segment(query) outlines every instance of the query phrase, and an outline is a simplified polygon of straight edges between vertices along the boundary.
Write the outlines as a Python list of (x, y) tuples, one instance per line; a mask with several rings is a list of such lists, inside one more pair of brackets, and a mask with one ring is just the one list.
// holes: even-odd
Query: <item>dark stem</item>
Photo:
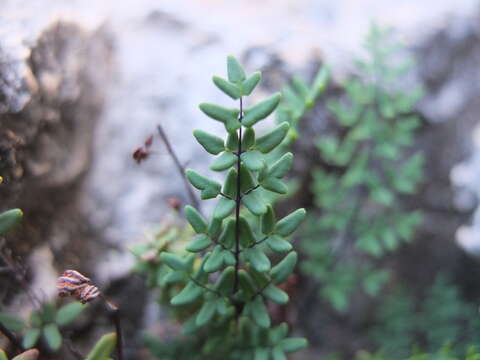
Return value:
[(120, 311), (119, 307), (112, 302), (106, 297), (102, 294), (101, 297), (104, 301), (111, 316), (113, 321), (117, 338), (116, 344), (117, 360), (124, 360), (123, 353), (123, 341), (121, 321)]
[(15, 334), (14, 334), (8, 329), (0, 322), (0, 332), (7, 338), (8, 338), (11, 343), (12, 343), (19, 353), (23, 352), (25, 350), (18, 338), (17, 338)]
[(161, 125), (158, 125), (157, 127), (159, 134), (166, 146), (167, 150), (183, 180), (191, 203), (196, 209), (200, 211), (199, 203), (195, 195), (191, 186), (186, 177), (185, 172), (184, 166), (180, 162), (177, 155), (176, 155), (166, 134)]
[[(242, 142), (242, 126), (240, 126), (239, 131), (237, 155), (237, 175), (236, 194), (235, 203), (236, 201), (235, 218), (236, 222), (235, 227), (235, 270), (234, 279), (233, 294), (237, 293), (239, 286), (239, 281), (240, 259), (240, 234), (239, 221), (241, 202), (241, 183), (240, 174), (241, 164)], [(239, 121), (241, 124), (243, 117), (243, 100), (240, 96), (240, 104)], [(239, 314), (237, 309), (237, 319)]]

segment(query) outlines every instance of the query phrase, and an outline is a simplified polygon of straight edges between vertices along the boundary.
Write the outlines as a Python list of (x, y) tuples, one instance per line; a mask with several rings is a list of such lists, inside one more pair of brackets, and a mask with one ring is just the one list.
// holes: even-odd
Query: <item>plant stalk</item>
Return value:
[(117, 360), (124, 360), (123, 353), (123, 339), (121, 321), (120, 310), (118, 306), (112, 302), (106, 297), (102, 294), (101, 297), (104, 301), (107, 307), (107, 308), (111, 315), (114, 325), (117, 338), (116, 345)]
[[(242, 142), (242, 125), (239, 129), (238, 143), (237, 154), (237, 175), (236, 194), (235, 203), (236, 201), (235, 216), (236, 221), (235, 226), (235, 271), (234, 278), (233, 295), (238, 291), (239, 285), (238, 275), (240, 268), (240, 234), (239, 221), (241, 202), (241, 181), (240, 176), (241, 164)], [(243, 117), (243, 99), (244, 98), (240, 97), (240, 104), (239, 121), (241, 124)]]

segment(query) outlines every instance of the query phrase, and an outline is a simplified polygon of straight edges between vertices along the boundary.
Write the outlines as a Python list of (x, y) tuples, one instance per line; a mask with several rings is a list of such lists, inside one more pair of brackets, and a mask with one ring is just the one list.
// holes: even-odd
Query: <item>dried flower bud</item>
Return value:
[(172, 197), (167, 199), (167, 202), (170, 208), (171, 207), (173, 209), (178, 211), (179, 210), (181, 206), (181, 202), (178, 198)]
[(135, 161), (139, 164), (143, 161), (147, 159), (149, 155), (149, 152), (147, 151), (142, 147), (138, 148), (134, 151), (132, 156)]
[(74, 270), (66, 270), (57, 280), (57, 287), (58, 293), (60, 297), (71, 296), (83, 303), (89, 302), (93, 300), (101, 294), (98, 288), (91, 284), (91, 280), (80, 273)]

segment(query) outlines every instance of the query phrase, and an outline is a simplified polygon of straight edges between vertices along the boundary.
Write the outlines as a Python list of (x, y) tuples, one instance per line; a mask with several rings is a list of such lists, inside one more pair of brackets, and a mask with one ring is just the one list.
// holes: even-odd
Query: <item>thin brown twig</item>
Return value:
[(111, 315), (114, 325), (117, 338), (116, 344), (117, 360), (124, 360), (123, 353), (123, 340), (121, 320), (120, 311), (119, 307), (102, 294), (100, 296), (107, 306), (107, 308)]
[(167, 135), (160, 124), (157, 127), (160, 136), (166, 147), (168, 152), (174, 163), (183, 180), (190, 200), (193, 206), (200, 211), (201, 210), (197, 199), (190, 184), (187, 179), (185, 173), (185, 169), (179, 160), (169, 140)]

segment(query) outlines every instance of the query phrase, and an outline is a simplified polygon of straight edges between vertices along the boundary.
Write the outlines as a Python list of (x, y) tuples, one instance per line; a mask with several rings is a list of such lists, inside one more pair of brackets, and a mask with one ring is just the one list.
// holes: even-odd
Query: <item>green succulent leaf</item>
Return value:
[(177, 255), (175, 254), (166, 252), (162, 252), (160, 255), (160, 259), (168, 266), (172, 269), (178, 271), (185, 271), (186, 269), (186, 264), (184, 260)]
[(247, 221), (245, 217), (241, 216), (239, 218), (239, 232), (240, 242), (243, 247), (247, 247), (255, 243), (255, 236), (248, 221)]
[(275, 109), (278, 105), (281, 99), (281, 93), (275, 93), (267, 99), (257, 104), (250, 108), (245, 110), (245, 114), (242, 120), (242, 124), (248, 127), (252, 126), (259, 121), (264, 119), (270, 115)]
[(69, 324), (75, 320), (83, 311), (87, 306), (79, 302), (73, 302), (68, 304), (61, 307), (57, 312), (55, 321), (58, 326), (64, 326)]
[(257, 189), (252, 191), (248, 194), (243, 196), (242, 198), (242, 202), (249, 211), (253, 214), (257, 216), (260, 216), (267, 212), (267, 207), (261, 197), (259, 189)]
[(241, 154), (241, 159), (245, 165), (248, 170), (253, 171), (257, 171), (261, 170), (264, 166), (263, 156), (262, 155), (259, 151), (255, 150), (250, 150), (252, 151), (247, 151)]
[(37, 342), (41, 334), (41, 330), (37, 328), (30, 328), (25, 334), (22, 340), (22, 344), (25, 349), (29, 349), (33, 347)]
[(263, 251), (256, 247), (252, 247), (254, 248), (249, 248), (244, 250), (247, 258), (254, 269), (259, 272), (265, 272), (269, 271), (271, 266), (270, 261)]
[(250, 95), (257, 85), (261, 79), (261, 73), (259, 72), (255, 72), (243, 81), (242, 85), (243, 95)]
[(288, 186), (281, 180), (280, 179), (271, 177), (266, 179), (261, 182), (261, 186), (266, 190), (280, 194), (287, 194), (288, 190)]
[(203, 293), (203, 289), (192, 281), (190, 281), (180, 292), (171, 299), (171, 304), (175, 306), (188, 304), (196, 301)]
[(236, 203), (235, 201), (224, 197), (223, 197), (219, 199), (219, 200), (213, 214), (214, 218), (221, 219), (223, 219), (230, 215), (233, 210), (235, 209)]
[(111, 333), (102, 336), (97, 342), (91, 352), (87, 356), (86, 360), (105, 360), (109, 359), (113, 352), (116, 346), (117, 338), (116, 333)]
[(216, 76), (212, 78), (213, 82), (220, 90), (233, 99), (238, 99), (241, 97), (241, 93), (239, 88), (237, 85), (230, 82), (220, 77)]
[(224, 152), (210, 165), (210, 169), (216, 171), (222, 171), (227, 169), (231, 167), (237, 160), (237, 158), (233, 153), (229, 152)]
[(256, 149), (263, 153), (268, 153), (281, 143), (285, 137), (287, 133), (289, 128), (289, 123), (285, 122), (276, 127), (275, 129), (268, 133), (256, 139)]
[(289, 152), (285, 154), (284, 154), (280, 159), (275, 162), (269, 170), (269, 175), (274, 177), (277, 178), (283, 178), (287, 173), (290, 169), (293, 163), (293, 154)]
[(230, 133), (236, 131), (241, 125), (238, 119), (239, 110), (233, 109), (228, 109), (218, 105), (206, 103), (203, 103), (199, 105), (200, 110), (208, 116), (213, 119), (221, 122), (225, 124), (226, 130)]
[(255, 145), (255, 132), (253, 128), (251, 127), (247, 128), (246, 127), (242, 140), (242, 147), (244, 151), (247, 151), (252, 149)]
[(295, 352), (304, 348), (308, 346), (308, 343), (306, 339), (302, 338), (287, 338), (289, 339), (284, 339), (280, 344), (280, 346), (283, 350), (286, 353), (290, 353)]
[(23, 212), (19, 209), (11, 209), (0, 213), (0, 236), (5, 234), (16, 226), (21, 220), (23, 216)]
[(272, 205), (268, 204), (266, 213), (262, 215), (261, 220), (261, 229), (262, 233), (266, 234), (270, 234), (274, 230), (275, 222), (275, 214)]
[(235, 57), (231, 55), (227, 57), (227, 66), (228, 80), (231, 82), (236, 83), (240, 83), (245, 80), (245, 73), (243, 69), (243, 68)]
[(262, 294), (267, 298), (273, 302), (281, 305), (287, 303), (289, 299), (288, 294), (284, 292), (284, 291), (272, 284), (269, 284), (262, 292)]
[(275, 233), (283, 236), (287, 236), (291, 234), (298, 228), (305, 218), (306, 214), (305, 209), (301, 208), (303, 209), (298, 209), (292, 213), (278, 221), (275, 228)]
[(61, 348), (62, 342), (62, 337), (58, 328), (56, 324), (50, 323), (52, 324), (47, 324), (43, 329), (43, 336), (46, 342), (50, 349), (54, 350), (52, 351), (56, 351)]
[(254, 300), (247, 305), (249, 305), (248, 309), (251, 315), (252, 319), (256, 324), (262, 328), (269, 328), (271, 323), (270, 318), (268, 314), (268, 311), (261, 297), (257, 295)]
[(268, 239), (266, 241), (267, 244), (273, 251), (281, 253), (287, 252), (291, 250), (292, 249), (292, 245), (286, 240), (282, 237), (277, 235), (269, 235)]
[(204, 234), (200, 234), (200, 235), (195, 236), (186, 248), (187, 251), (194, 252), (199, 252), (204, 250), (208, 248), (212, 243), (212, 241), (209, 236), (208, 236)]
[(211, 255), (210, 255), (203, 268), (205, 272), (210, 273), (218, 271), (222, 266), (223, 264), (223, 256), (221, 256), (222, 248), (219, 244), (213, 250)]
[(297, 252), (290, 252), (285, 258), (272, 268), (271, 274), (272, 280), (275, 284), (279, 284), (284, 282), (292, 273), (294, 269), (298, 259)]
[(9, 330), (13, 332), (18, 332), (22, 331), (25, 326), (25, 325), (24, 321), (20, 318), (16, 316), (1, 312), (0, 315), (0, 323), (4, 326)]
[(201, 198), (205, 200), (205, 199), (209, 199), (214, 198), (220, 193), (221, 189), (221, 185), (215, 181), (214, 181), (199, 174), (192, 170), (188, 169), (187, 168), (186, 173), (187, 178), (192, 185), (199, 190), (201, 190)]
[(217, 304), (216, 299), (212, 299), (210, 300), (205, 302), (201, 308), (196, 318), (196, 324), (198, 327), (202, 327), (209, 323), (213, 318), (215, 314)]
[(207, 229), (207, 223), (206, 221), (200, 213), (193, 207), (189, 205), (188, 205), (186, 206), (185, 207), (185, 215), (188, 221), (196, 233), (199, 234), (206, 233)]
[(201, 130), (194, 130), (193, 134), (196, 139), (205, 150), (211, 154), (216, 155), (225, 150), (224, 142), (221, 138)]

